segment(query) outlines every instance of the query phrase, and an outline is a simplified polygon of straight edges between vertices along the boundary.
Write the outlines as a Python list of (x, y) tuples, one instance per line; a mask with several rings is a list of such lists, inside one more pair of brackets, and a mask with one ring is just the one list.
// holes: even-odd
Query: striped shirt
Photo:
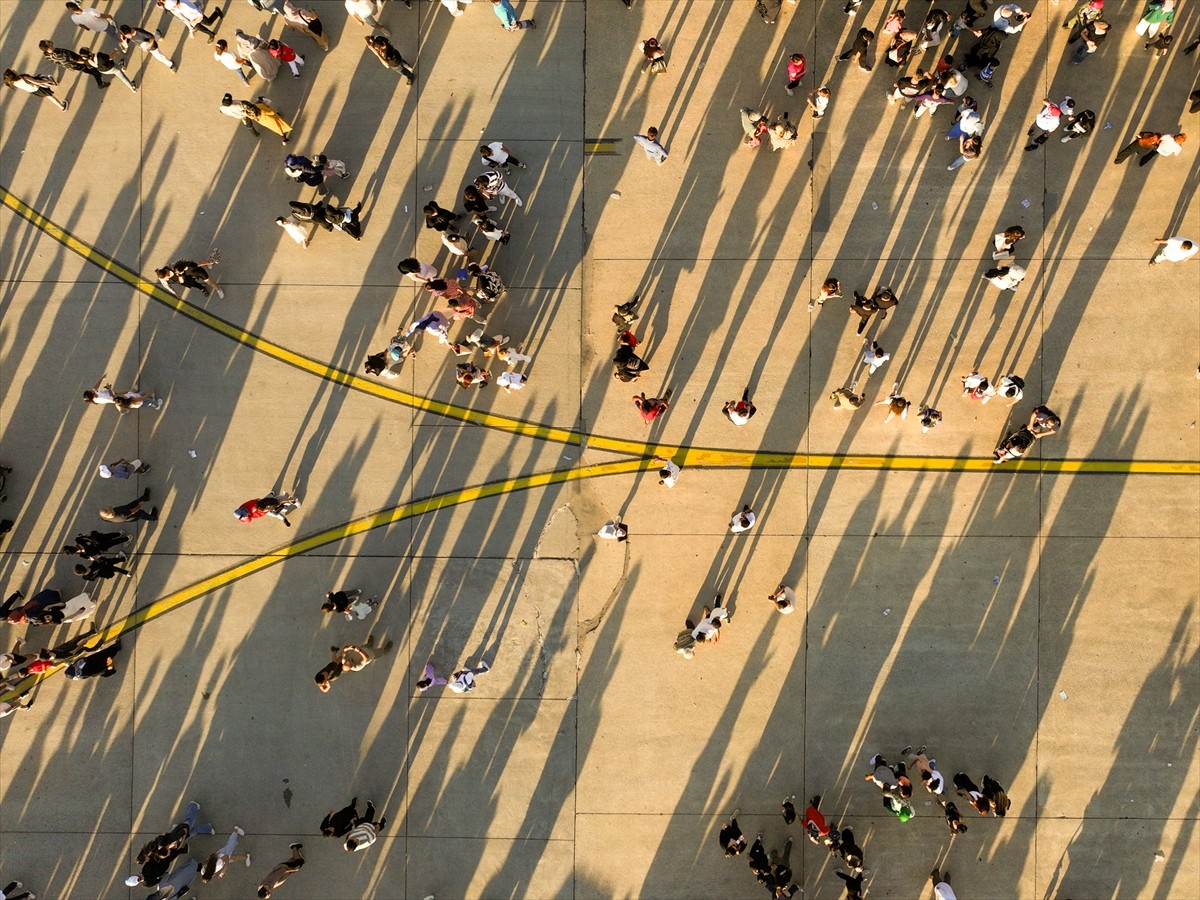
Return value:
[(497, 170), (490, 170), (479, 177), (486, 180), (486, 185), (480, 189), (486, 196), (490, 197), (494, 196), (505, 187), (505, 181), (502, 173)]
[(364, 850), (377, 840), (377, 831), (373, 823), (361, 822), (352, 829), (346, 836), (346, 848), (352, 851)]

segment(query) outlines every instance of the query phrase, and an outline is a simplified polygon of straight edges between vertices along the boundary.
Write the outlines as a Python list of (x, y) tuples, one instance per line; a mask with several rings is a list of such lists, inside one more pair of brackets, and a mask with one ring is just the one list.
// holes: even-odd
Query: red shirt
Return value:
[(257, 499), (252, 499), (243, 503), (239, 508), (247, 511), (250, 514), (246, 516), (239, 516), (239, 521), (243, 523), (247, 523), (267, 515), (266, 511), (262, 510), (258, 507)]
[(641, 416), (647, 423), (651, 423), (668, 408), (668, 403), (660, 400), (649, 399), (646, 401), (638, 401), (638, 406)]
[(270, 55), (283, 62), (289, 62), (294, 61), (297, 57), (295, 51), (289, 46), (281, 43), (278, 49), (269, 49)]

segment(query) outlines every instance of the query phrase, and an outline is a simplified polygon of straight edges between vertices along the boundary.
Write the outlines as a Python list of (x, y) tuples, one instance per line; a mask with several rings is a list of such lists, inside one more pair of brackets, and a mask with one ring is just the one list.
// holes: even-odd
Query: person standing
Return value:
[(1177, 235), (1171, 237), (1157, 238), (1152, 241), (1160, 247), (1154, 258), (1150, 261), (1150, 265), (1156, 265), (1162, 261), (1177, 262), (1183, 262), (1193, 257), (1200, 248), (1195, 241)]
[(1157, 146), (1152, 150), (1144, 154), (1139, 161), (1139, 167), (1145, 166), (1158, 156), (1168, 157), (1180, 155), (1182, 150), (1181, 146), (1187, 139), (1187, 135), (1182, 133), (1173, 136), (1169, 135), (1163, 135)]
[(413, 86), (415, 78), (415, 73), (410, 64), (406, 62), (402, 56), (386, 36), (380, 35), (366, 36), (364, 40), (368, 48), (385, 67), (396, 71), (405, 78), (407, 86)]
[(371, 597), (365, 600), (361, 600), (361, 590), (355, 589), (348, 591), (327, 592), (325, 601), (321, 607), (322, 612), (329, 614), (341, 614), (349, 621), (364, 620), (377, 606), (379, 601), (378, 597)]
[(384, 829), (387, 820), (386, 816), (381, 816), (378, 821), (374, 821), (376, 813), (375, 804), (369, 800), (363, 816), (357, 817), (353, 827), (346, 836), (343, 847), (348, 852), (354, 852), (365, 850), (376, 841), (379, 833)]
[(806, 61), (803, 53), (795, 53), (790, 56), (787, 66), (787, 72), (785, 86), (785, 91), (789, 96), (793, 96), (795, 88), (799, 87), (802, 83), (803, 78), (806, 73)]
[(1061, 28), (1070, 29), (1067, 44), (1073, 44), (1078, 40), (1084, 28), (1090, 23), (1099, 20), (1103, 13), (1104, 0), (1085, 0), (1062, 24)]
[(745, 425), (756, 414), (757, 410), (750, 398), (748, 386), (739, 401), (727, 401), (724, 405), (722, 412), (734, 425), (739, 426)]
[(662, 398), (647, 398), (644, 392), (633, 396), (633, 403), (646, 423), (651, 424), (660, 416), (669, 409), (672, 389), (668, 389)]
[(639, 42), (636, 46), (643, 56), (642, 70), (647, 71), (651, 74), (661, 74), (667, 72), (667, 64), (665, 60), (665, 50), (656, 37), (650, 37)]
[(263, 80), (270, 83), (277, 77), (281, 62), (270, 54), (269, 42), (256, 35), (248, 34), (240, 29), (235, 29), (235, 46), (237, 55), (246, 61)]
[(282, 886), (290, 875), (300, 870), (305, 865), (305, 860), (301, 852), (303, 844), (298, 842), (290, 844), (291, 854), (290, 858), (278, 863), (260, 882), (257, 888), (257, 896), (266, 900), (272, 896), (272, 892)]
[(648, 127), (645, 134), (636, 134), (633, 139), (643, 150), (648, 157), (659, 165), (664, 164), (669, 155), (659, 140), (659, 130), (655, 127)]
[(5, 69), (3, 75), (3, 82), (5, 86), (16, 91), (21, 92), (48, 99), (62, 111), (67, 111), (69, 101), (60, 100), (54, 95), (53, 88), (58, 85), (57, 80), (50, 76), (31, 74), (20, 74), (11, 69)]
[(1154, 38), (1158, 32), (1160, 28), (1169, 28), (1175, 17), (1175, 0), (1149, 0), (1141, 18), (1135, 27), (1135, 32), (1140, 36)]
[(757, 148), (761, 143), (763, 136), (767, 135), (769, 128), (769, 118), (757, 110), (749, 107), (742, 107), (740, 111), (741, 124), (746, 137), (746, 146)]
[(1017, 225), (1008, 227), (1002, 232), (995, 234), (993, 240), (994, 251), (992, 255), (992, 260), (1010, 260), (1014, 258), (1013, 250), (1016, 244), (1027, 235), (1021, 226)]
[(669, 488), (673, 488), (677, 482), (679, 475), (681, 471), (681, 467), (668, 457), (656, 456), (655, 460), (660, 462), (664, 465), (659, 471), (659, 484)]
[(728, 608), (720, 605), (722, 596), (719, 592), (713, 601), (716, 605), (710, 609), (706, 604), (703, 608), (700, 621), (692, 630), (691, 636), (696, 643), (717, 643), (720, 639), (720, 631), (722, 627), (730, 618)]
[(863, 26), (858, 31), (854, 41), (846, 51), (836, 57), (836, 61), (855, 61), (862, 71), (871, 71), (871, 43), (875, 38), (874, 32)]
[(933, 887), (934, 891), (935, 900), (957, 900), (956, 895), (949, 883), (950, 877), (949, 871), (940, 872), (938, 868), (934, 868), (930, 874), (930, 881)]
[(1101, 19), (1086, 23), (1080, 33), (1082, 41), (1072, 54), (1071, 64), (1076, 65), (1080, 64), (1087, 59), (1089, 55), (1096, 53), (1107, 38), (1110, 28), (1109, 23)]
[(268, 43), (268, 51), (271, 56), (280, 62), (288, 65), (294, 77), (299, 79), (300, 75), (299, 67), (305, 65), (305, 58), (288, 45), (283, 43), (276, 39), (270, 39)]
[(293, 0), (283, 0), (282, 13), (284, 26), (312, 38), (325, 53), (329, 50), (328, 38), (324, 31), (323, 24), (316, 12), (301, 5)]
[(120, 25), (118, 31), (120, 37), (119, 46), (122, 53), (128, 52), (130, 46), (136, 46), (144, 52), (150, 55), (173, 71), (177, 70), (175, 63), (159, 49), (159, 40), (161, 35), (127, 25)]
[(532, 18), (520, 20), (510, 0), (491, 0), (493, 10), (506, 31), (515, 31), (536, 28), (536, 21)]
[(1041, 110), (1033, 123), (1026, 132), (1031, 141), (1023, 148), (1027, 151), (1033, 150), (1045, 143), (1051, 133), (1058, 129), (1063, 111), (1063, 107), (1045, 98)]
[(812, 111), (812, 118), (819, 119), (824, 116), (830, 102), (831, 96), (831, 91), (827, 86), (823, 86), (811, 93), (806, 98), (807, 107)]
[(1096, 121), (1095, 112), (1089, 109), (1068, 117), (1064, 129), (1064, 136), (1059, 140), (1064, 144), (1078, 137), (1085, 137), (1094, 129)]
[(744, 504), (740, 512), (735, 512), (731, 517), (729, 528), (730, 533), (736, 534), (745, 532), (751, 529), (757, 520), (757, 516), (748, 504)]
[(777, 612), (784, 615), (788, 615), (795, 611), (795, 595), (793, 589), (781, 583), (775, 591), (770, 594), (767, 599), (773, 603)]

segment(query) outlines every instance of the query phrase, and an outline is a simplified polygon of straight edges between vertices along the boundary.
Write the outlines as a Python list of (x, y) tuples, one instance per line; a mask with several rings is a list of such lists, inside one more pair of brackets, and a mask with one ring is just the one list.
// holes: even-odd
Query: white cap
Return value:
[(141, 875), (130, 875), (124, 880), (127, 887), (135, 887), (141, 884)]

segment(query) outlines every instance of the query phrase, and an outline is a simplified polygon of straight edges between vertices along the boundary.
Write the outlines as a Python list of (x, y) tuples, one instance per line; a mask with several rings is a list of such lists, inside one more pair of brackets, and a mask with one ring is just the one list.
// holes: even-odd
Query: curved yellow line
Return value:
[[(747, 452), (657, 444), (586, 434), (578, 431), (533, 423), (446, 403), (405, 392), (314, 360), (245, 330), (167, 292), (59, 226), (0, 186), (0, 197), (4, 204), (50, 237), (157, 302), (237, 342), (318, 377), (411, 408), (513, 434), (640, 457), (665, 456), (691, 467), (883, 470), (939, 472), (968, 471), (983, 472), (995, 469), (990, 459), (912, 456), (871, 456), (840, 454), (812, 455), (766, 451)], [(1026, 473), (1199, 475), (1200, 461), (1069, 460), (1025, 459), (998, 469)]]
[[(652, 459), (618, 461), (547, 472), (496, 481), (431, 496), (363, 516), (310, 535), (278, 549), (238, 564), (173, 592), (133, 612), (90, 637), (85, 646), (93, 648), (106, 644), (197, 599), (247, 577), (320, 547), (407, 519), (490, 497), (583, 479), (630, 473), (657, 467)], [(57, 667), (49, 672), (28, 677), (10, 693), (0, 696), (0, 701), (11, 702), (63, 667)]]

